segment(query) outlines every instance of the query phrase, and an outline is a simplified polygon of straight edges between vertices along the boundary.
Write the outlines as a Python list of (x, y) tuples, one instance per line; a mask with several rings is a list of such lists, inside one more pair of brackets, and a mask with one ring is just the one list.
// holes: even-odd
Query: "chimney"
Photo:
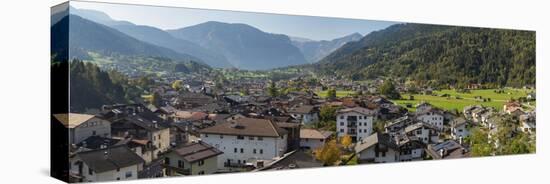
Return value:
[(444, 156), (444, 149), (440, 149), (439, 152), (440, 157), (443, 158)]
[(106, 149), (104, 152), (104, 159), (108, 159), (109, 157), (109, 153)]

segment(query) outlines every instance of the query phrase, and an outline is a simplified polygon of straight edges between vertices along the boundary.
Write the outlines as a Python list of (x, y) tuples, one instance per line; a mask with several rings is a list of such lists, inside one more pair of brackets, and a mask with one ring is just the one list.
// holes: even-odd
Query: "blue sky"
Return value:
[(112, 18), (116, 20), (125, 20), (140, 25), (147, 25), (163, 29), (176, 29), (194, 25), (209, 21), (217, 21), (231, 23), (244, 23), (255, 27), (266, 32), (284, 34), (291, 36), (307, 38), (315, 40), (329, 40), (351, 34), (356, 32), (365, 35), (373, 31), (383, 29), (397, 22), (378, 21), (349, 19), (303, 16), (295, 16), (272, 14), (252, 13), (229, 11), (206, 10), (183, 8), (158, 7), (154, 6), (129, 5), (72, 1), (71, 6), (80, 9), (89, 9), (101, 11), (107, 14)]

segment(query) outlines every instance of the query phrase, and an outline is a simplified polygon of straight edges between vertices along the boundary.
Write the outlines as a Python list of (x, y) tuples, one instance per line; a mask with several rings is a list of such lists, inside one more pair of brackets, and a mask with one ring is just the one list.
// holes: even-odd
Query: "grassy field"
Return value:
[[(486, 89), (482, 90), (471, 90), (470, 93), (460, 93), (454, 90), (448, 90), (434, 91), (433, 95), (407, 94), (402, 94), (402, 98), (408, 99), (410, 95), (414, 96), (414, 100), (392, 100), (396, 103), (406, 108), (406, 104), (412, 104), (413, 108), (407, 108), (411, 111), (415, 111), (414, 106), (415, 105), (423, 101), (430, 103), (434, 106), (449, 110), (456, 109), (460, 111), (466, 106), (478, 104), (486, 106), (493, 107), (499, 110), (502, 109), (503, 104), (512, 98), (516, 99), (520, 97), (524, 97), (531, 91), (520, 89), (505, 89), (503, 93), (495, 93), (495, 90), (491, 89)], [(490, 97), (491, 101), (484, 102), (479, 100), (474, 99), (478, 96), (486, 99)], [(446, 94), (451, 95), (448, 97), (441, 97), (442, 94)], [(533, 101), (532, 106), (536, 105)]]
[[(336, 91), (336, 96), (339, 97), (345, 97), (354, 95), (357, 92), (353, 91)], [(323, 98), (327, 98), (328, 94), (328, 90), (324, 90), (326, 91), (319, 91), (315, 92), (319, 97)]]

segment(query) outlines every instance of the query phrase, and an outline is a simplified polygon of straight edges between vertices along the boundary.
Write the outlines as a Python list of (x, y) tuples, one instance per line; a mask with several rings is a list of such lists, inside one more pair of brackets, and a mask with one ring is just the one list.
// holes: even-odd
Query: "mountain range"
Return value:
[(312, 66), (319, 73), (331, 76), (338, 76), (358, 80), (386, 78), (409, 80), (432, 86), (448, 87), (448, 85), (463, 87), (469, 84), (487, 84), (493, 87), (502, 87), (506, 86), (521, 87), (525, 85), (534, 85), (536, 77), (535, 38), (535, 31), (529, 31), (481, 28), (419, 24), (408, 23), (393, 25), (385, 29), (368, 34), (360, 40), (355, 42), (349, 42)]
[(235, 23), (234, 24), (211, 21), (205, 23), (174, 30), (168, 30), (169, 33), (178, 38), (190, 41), (211, 50), (215, 50), (226, 57), (231, 64), (240, 69), (257, 70), (263, 70), (286, 66), (305, 64), (306, 60), (300, 50), (293, 45), (288, 36), (280, 34), (275, 34), (267, 33), (248, 25)]
[[(291, 38), (287, 35), (268, 33), (246, 24), (233, 24), (213, 21), (174, 30), (164, 30), (151, 26), (139, 25), (126, 21), (115, 20), (103, 12), (93, 10), (70, 8), (70, 14), (78, 16), (75, 24), (70, 27), (87, 26), (86, 30), (81, 29), (70, 36), (75, 40), (71, 42), (71, 55), (86, 58), (86, 52), (90, 50), (104, 52), (109, 51), (122, 54), (162, 56), (174, 59), (195, 60), (216, 68), (230, 68), (235, 67), (240, 69), (255, 70), (264, 70), (316, 62), (341, 46), (348, 42), (355, 41), (363, 36), (357, 33), (329, 41), (317, 41), (306, 39)], [(115, 44), (99, 43), (99, 41), (118, 40)], [(58, 16), (52, 19), (52, 29), (59, 20)], [(105, 32), (109, 34), (103, 35), (98, 35), (93, 33)], [(123, 48), (128, 44), (133, 44), (128, 48)], [(92, 27), (91, 22), (99, 24)], [(96, 37), (100, 39), (88, 40)], [(146, 52), (143, 48), (149, 48)], [(101, 39), (105, 37), (109, 39)]]
[(314, 63), (320, 60), (345, 44), (349, 42), (353, 42), (358, 40), (364, 37), (358, 33), (352, 33), (354, 34), (347, 35), (343, 37), (334, 39), (329, 41), (326, 40), (316, 41), (305, 38), (291, 37), (292, 43), (295, 46), (300, 49), (304, 56), (306, 60), (310, 63)]

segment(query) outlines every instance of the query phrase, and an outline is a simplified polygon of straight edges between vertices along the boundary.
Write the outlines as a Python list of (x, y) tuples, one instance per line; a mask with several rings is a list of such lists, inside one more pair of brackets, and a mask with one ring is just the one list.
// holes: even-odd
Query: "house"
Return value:
[(54, 117), (60, 122), (67, 128), (68, 128), (69, 144), (74, 144), (79, 143), (89, 137), (94, 136), (107, 137), (111, 137), (111, 122), (99, 117), (94, 115), (73, 113), (69, 113), (67, 114), (54, 114)]
[(444, 115), (440, 110), (434, 109), (430, 109), (423, 112), (417, 112), (416, 115), (416, 119), (422, 121), (431, 125), (435, 127), (439, 130), (443, 130), (444, 126)]
[(170, 148), (170, 125), (165, 122), (160, 118), (153, 120), (153, 118), (149, 117), (139, 114), (134, 113), (120, 118), (113, 122), (111, 126), (111, 131), (113, 135), (119, 137), (126, 138), (130, 136), (134, 139), (141, 140), (147, 144), (148, 141), (156, 148), (153, 159), (156, 159), (159, 154), (166, 151)]
[(391, 121), (384, 126), (385, 132), (386, 133), (388, 133), (393, 138), (397, 135), (401, 133), (404, 128), (416, 122), (416, 120), (407, 115), (404, 116)]
[(328, 139), (329, 139), (332, 134), (332, 132), (328, 131), (322, 131), (314, 129), (301, 129), (300, 132), (300, 146), (301, 148), (314, 149), (323, 146)]
[(416, 112), (425, 112), (433, 108), (433, 107), (430, 103), (424, 102), (422, 102), (420, 103), (415, 106), (416, 110)]
[(337, 119), (336, 123), (337, 131), (337, 136), (342, 137), (345, 135), (350, 135), (353, 142), (359, 141), (367, 137), (372, 134), (373, 128), (373, 124), (376, 113), (372, 110), (366, 108), (360, 107), (355, 107), (353, 108), (348, 108), (342, 109), (337, 111)]
[(426, 147), (426, 152), (434, 159), (444, 159), (463, 158), (470, 157), (471, 153), (471, 152), (461, 145), (455, 141), (453, 140), (447, 140), (447, 141), (433, 145), (428, 145), (427, 149)]
[(358, 161), (360, 163), (381, 163), (394, 162), (398, 161), (398, 157), (400, 152), (398, 147), (388, 134), (375, 133), (358, 142), (354, 148), (357, 155)]
[(507, 102), (503, 107), (503, 111), (509, 114), (510, 114), (515, 111), (519, 109), (520, 111), (521, 109), (521, 104), (519, 102), (515, 101), (509, 101), (511, 102)]
[(470, 133), (469, 130), (469, 126), (467, 120), (461, 117), (454, 119), (451, 123), (451, 135), (452, 139), (459, 141), (462, 141), (462, 139), (468, 137)]
[(289, 114), (295, 119), (300, 120), (302, 124), (308, 124), (313, 123), (318, 121), (318, 111), (314, 106), (310, 105), (298, 105), (289, 109)]
[(120, 145), (111, 147), (89, 151), (87, 151), (76, 153), (75, 158), (71, 160), (70, 171), (81, 178), (81, 182), (98, 182), (102, 181), (125, 180), (138, 179), (138, 172), (143, 169), (144, 160), (127, 147), (124, 145)]
[(170, 176), (187, 175), (197, 175), (212, 174), (217, 172), (218, 156), (224, 153), (221, 151), (201, 141), (193, 143), (188, 143), (184, 145), (174, 149), (166, 153), (164, 159), (164, 163), (163, 165), (166, 169), (166, 175)]
[(472, 112), (477, 109), (481, 109), (484, 108), (480, 105), (472, 105), (464, 107), (463, 112), (464, 117), (467, 119), (471, 119), (473, 118), (472, 116)]
[(271, 162), (274, 158), (282, 156), (287, 151), (287, 144), (288, 132), (282, 128), (278, 127), (273, 121), (265, 119), (245, 118), (239, 118), (234, 120), (203, 129), (199, 130), (201, 140), (206, 143), (213, 146), (224, 153), (218, 157), (218, 168), (245, 167), (247, 163), (257, 167), (262, 166), (267, 162)]
[(399, 149), (399, 153), (398, 160), (401, 161), (410, 161), (423, 160), (424, 156), (424, 150), (426, 146), (425, 145), (418, 137), (410, 137), (406, 135), (402, 135), (400, 136), (396, 136), (394, 139)]
[(526, 133), (534, 133), (536, 130), (536, 115), (534, 110), (533, 112), (521, 115), (519, 118), (520, 122), (520, 127), (518, 128), (522, 129), (520, 130)]
[(417, 137), (419, 141), (423, 142), (425, 144), (435, 143), (439, 141), (439, 134), (438, 129), (430, 124), (423, 122), (418, 122), (413, 124), (412, 124), (404, 128), (404, 134), (410, 137)]

